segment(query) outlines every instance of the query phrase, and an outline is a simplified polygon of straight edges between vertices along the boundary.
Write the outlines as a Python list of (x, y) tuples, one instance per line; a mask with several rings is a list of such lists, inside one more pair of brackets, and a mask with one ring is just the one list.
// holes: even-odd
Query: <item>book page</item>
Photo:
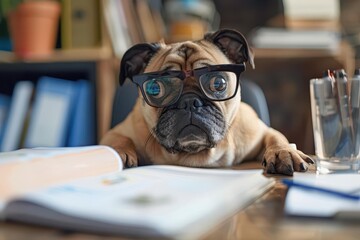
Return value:
[(4, 202), (13, 197), (55, 184), (69, 182), (80, 178), (94, 176), (112, 172), (121, 171), (123, 166), (121, 158), (112, 148), (105, 146), (90, 146), (86, 147), (60, 148), (43, 148), (25, 149), (9, 152), (0, 153), (0, 174), (1, 178), (0, 185), (0, 202)]

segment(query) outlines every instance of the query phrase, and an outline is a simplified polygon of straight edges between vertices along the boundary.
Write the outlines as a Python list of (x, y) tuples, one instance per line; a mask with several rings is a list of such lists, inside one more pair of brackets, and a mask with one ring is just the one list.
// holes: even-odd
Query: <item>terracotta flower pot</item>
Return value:
[(15, 54), (19, 57), (24, 58), (32, 56), (42, 56), (51, 54), (54, 48), (55, 44), (58, 25), (61, 7), (59, 3), (54, 1), (33, 1), (21, 3), (13, 12), (9, 13), (9, 27)]

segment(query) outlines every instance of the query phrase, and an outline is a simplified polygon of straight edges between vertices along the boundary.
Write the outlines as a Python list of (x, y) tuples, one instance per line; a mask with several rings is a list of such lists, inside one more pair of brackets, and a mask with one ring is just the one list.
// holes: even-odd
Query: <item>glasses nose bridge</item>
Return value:
[(194, 77), (194, 71), (192, 70), (188, 70), (186, 71), (187, 70), (183, 71), (184, 75), (184, 77), (185, 79), (190, 77)]
[(197, 83), (198, 81), (196, 74), (196, 71), (192, 70), (185, 70), (181, 73), (183, 74), (182, 77), (184, 87), (190, 84), (191, 85), (193, 85)]
[(196, 74), (196, 70), (195, 72), (192, 68), (191, 70), (187, 70), (182, 71), (182, 77), (184, 89), (187, 87), (191, 86), (196, 85), (198, 84), (198, 80)]

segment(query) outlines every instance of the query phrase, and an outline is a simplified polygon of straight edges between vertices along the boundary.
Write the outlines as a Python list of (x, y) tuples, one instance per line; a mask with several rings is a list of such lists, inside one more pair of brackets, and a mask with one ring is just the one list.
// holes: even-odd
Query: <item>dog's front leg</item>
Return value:
[(123, 163), (125, 167), (136, 167), (138, 164), (138, 159), (135, 146), (132, 140), (129, 138), (117, 133), (113, 130), (109, 132), (101, 139), (100, 144), (109, 146), (116, 150), (119, 154), (122, 159)]
[(263, 158), (263, 165), (265, 169), (266, 173), (278, 173), (288, 175), (293, 175), (294, 170), (300, 172), (304, 172), (308, 170), (308, 166), (307, 163), (314, 164), (314, 161), (308, 156), (302, 152), (291, 147), (287, 139), (279, 132), (271, 128), (268, 128), (265, 134), (264, 139), (265, 150)]

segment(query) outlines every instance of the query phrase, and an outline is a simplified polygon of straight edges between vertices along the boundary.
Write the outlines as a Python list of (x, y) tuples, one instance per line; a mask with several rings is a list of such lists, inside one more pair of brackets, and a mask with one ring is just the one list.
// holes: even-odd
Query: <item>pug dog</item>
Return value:
[(124, 121), (120, 123), (104, 135), (100, 144), (111, 146), (119, 153), (126, 167), (132, 167), (145, 164), (165, 164), (195, 167), (227, 167), (236, 165), (247, 159), (263, 159), (262, 163), (266, 173), (276, 173), (288, 175), (293, 175), (294, 171), (307, 171), (308, 165), (314, 163), (312, 159), (301, 151), (292, 148), (284, 135), (264, 124), (250, 106), (241, 101), (240, 76), (245, 69), (245, 65), (249, 63), (254, 69), (254, 59), (252, 51), (245, 38), (240, 32), (230, 29), (225, 29), (212, 33), (207, 33), (202, 40), (180, 42), (167, 45), (163, 42), (138, 44), (130, 48), (123, 56), (121, 61), (119, 81), (121, 86), (127, 78), (137, 85), (139, 92), (139, 96), (133, 109)]

